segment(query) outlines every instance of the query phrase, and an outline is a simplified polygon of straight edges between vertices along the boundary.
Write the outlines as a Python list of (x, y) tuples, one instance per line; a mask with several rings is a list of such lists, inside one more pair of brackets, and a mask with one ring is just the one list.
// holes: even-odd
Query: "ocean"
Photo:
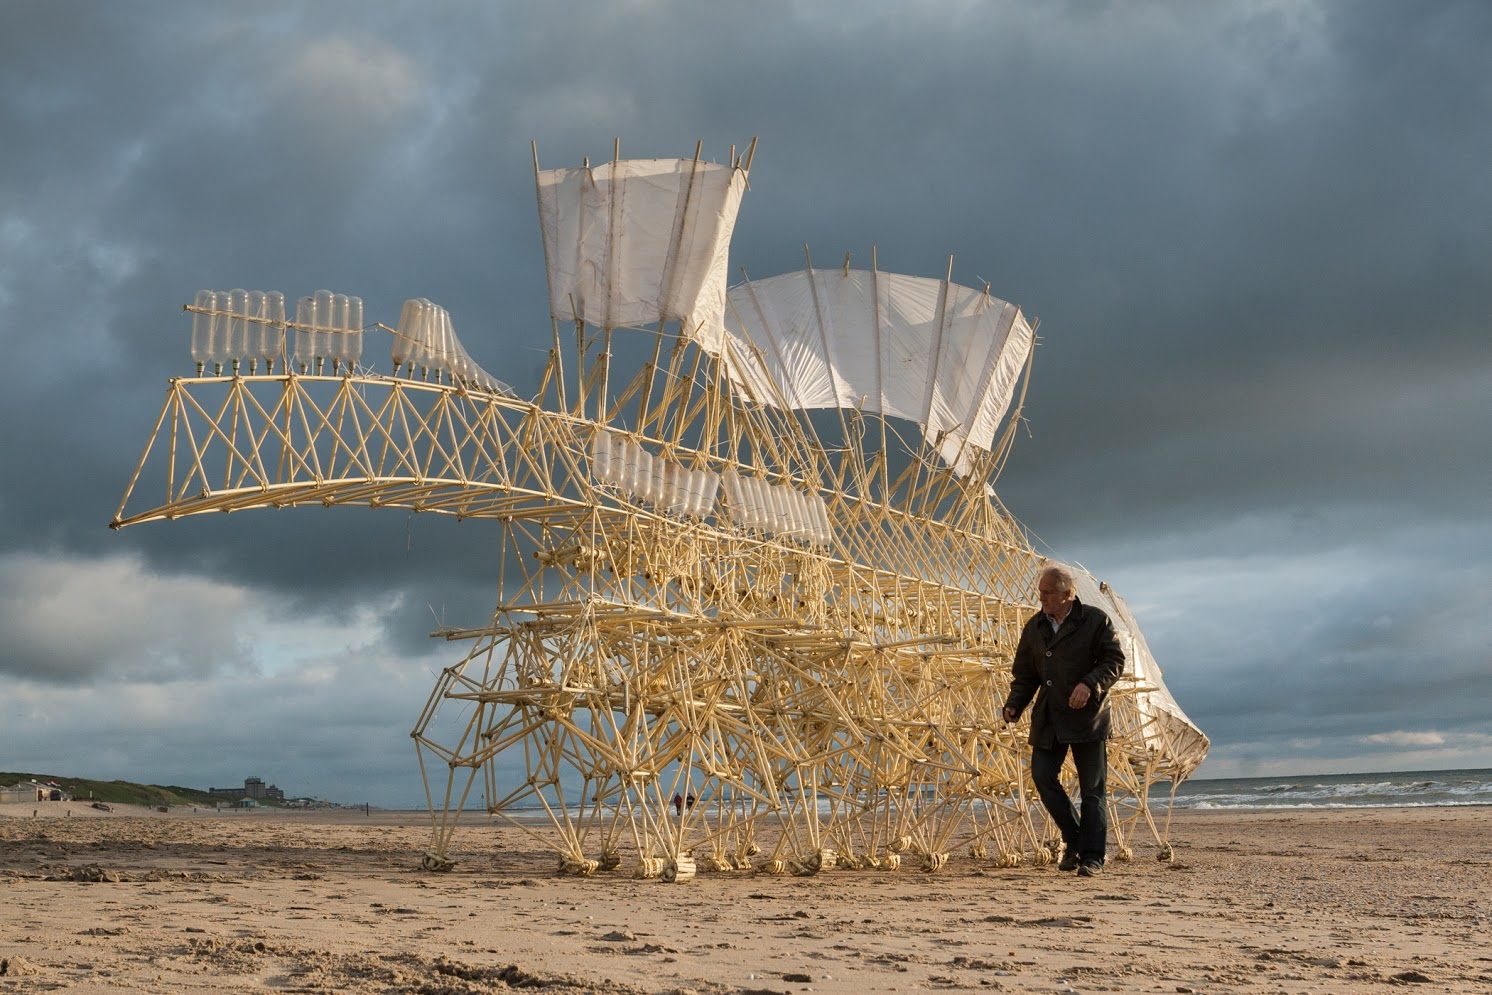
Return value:
[[(1304, 775), (1283, 777), (1194, 779), (1184, 783), (1177, 793), (1176, 808), (1197, 810), (1382, 808), (1448, 806), (1492, 806), (1492, 768), (1431, 771)], [(1159, 781), (1152, 790), (1152, 805), (1163, 805), (1169, 784)], [(511, 810), (540, 812), (544, 810), (537, 802), (513, 806)], [(831, 805), (826, 799), (819, 804), (821, 814), (828, 815)], [(572, 807), (570, 814), (577, 817), (580, 812)]]
[(1341, 774), (1280, 777), (1197, 779), (1185, 782), (1177, 792), (1177, 809), (1281, 809), (1314, 808), (1321, 809), (1492, 805), (1492, 769), (1459, 769), (1453, 770)]

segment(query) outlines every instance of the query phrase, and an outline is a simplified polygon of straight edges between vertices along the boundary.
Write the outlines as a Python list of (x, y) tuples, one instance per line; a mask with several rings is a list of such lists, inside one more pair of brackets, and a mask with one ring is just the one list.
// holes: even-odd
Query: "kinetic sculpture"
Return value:
[[(191, 307), (197, 376), (174, 379), (112, 527), (215, 511), (354, 503), (498, 521), (500, 600), (488, 625), (435, 633), (470, 647), (438, 680), (412, 734), (435, 828), (425, 867), (444, 869), (458, 818), (476, 800), (558, 854), (561, 870), (584, 875), (626, 867), (637, 876), (687, 880), (698, 868), (811, 874), (835, 866), (940, 869), (956, 848), (1004, 866), (1050, 859), (1049, 833), (1023, 767), (1024, 732), (999, 723), (1014, 643), (1031, 610), (1040, 558), (991, 486), (1010, 450), (1030, 373), (1035, 328), (1015, 306), (950, 280), (917, 278), (843, 266), (799, 272), (726, 288), (729, 242), (756, 142), (724, 165), (693, 159), (623, 160), (554, 171), (534, 167), (553, 321), (549, 360), (535, 398), (524, 401), (469, 358), (444, 310), (424, 299), (408, 301), (392, 334), (392, 376), (362, 366), (362, 301), (323, 290), (299, 302), (292, 322), (278, 293), (203, 291)], [(1172, 698), (1124, 601), (1086, 575), (1079, 597), (1110, 612), (1125, 644), (1128, 672), (1113, 694), (1112, 824), (1121, 858), (1143, 824), (1169, 859), (1166, 824), (1152, 818), (1149, 792), (1161, 780), (1176, 788), (1204, 758), (1209, 743)], [(625, 380), (611, 366), (623, 333), (646, 360)], [(162, 504), (128, 510), (147, 482)]]

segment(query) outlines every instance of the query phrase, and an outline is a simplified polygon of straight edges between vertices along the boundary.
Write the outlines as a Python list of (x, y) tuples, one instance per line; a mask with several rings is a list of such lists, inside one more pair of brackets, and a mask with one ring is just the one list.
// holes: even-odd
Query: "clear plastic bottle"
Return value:
[(681, 510), (680, 491), (680, 479), (679, 472), (683, 469), (679, 465), (670, 460), (661, 458), (657, 461), (661, 466), (661, 478), (659, 503), (664, 510), (676, 513)]
[(326, 343), (324, 357), (330, 361), (331, 372), (335, 375), (340, 372), (342, 361), (346, 346), (346, 331), (348, 320), (349, 297), (345, 294), (337, 293), (332, 295), (330, 313), (327, 325), (329, 330), (325, 338)]
[(362, 298), (353, 296), (348, 298), (348, 302), (342, 358), (349, 375), (354, 374), (361, 357), (363, 342), (364, 305)]
[(315, 312), (315, 304), (314, 297), (301, 297), (297, 303), (296, 318), (295, 322), (297, 326), (294, 343), (293, 358), (299, 373), (305, 374), (315, 362), (316, 351)]
[(240, 287), (229, 291), (227, 326), (228, 330), (225, 345), (225, 364), (229, 365), (233, 375), (239, 375), (242, 363), (248, 352), (248, 292)]
[[(454, 354), (453, 343), (455, 336), (453, 326), (448, 313), (443, 307), (436, 307), (437, 316), (433, 343), (432, 367), (436, 370), (438, 383), (447, 381), (452, 370)], [(442, 374), (446, 375), (444, 380)]]
[(589, 457), (591, 476), (593, 480), (599, 483), (609, 483), (608, 473), (609, 469), (611, 442), (610, 434), (605, 429), (597, 429), (592, 438), (590, 448)]
[(418, 370), (425, 361), (426, 352), (425, 341), (427, 333), (429, 302), (421, 297), (411, 301), (412, 309), (408, 331), (406, 364), (408, 376), (412, 379), (419, 377)]
[(708, 469), (700, 471), (703, 477), (698, 516), (706, 519), (712, 512), (721, 483), (721, 477)]
[(248, 291), (245, 313), (246, 317), (246, 328), (244, 352), (248, 362), (248, 372), (252, 377), (257, 371), (258, 365), (263, 349), (263, 341), (268, 326), (264, 323), (267, 319), (266, 295), (264, 291)]
[(330, 290), (318, 289), (313, 296), (316, 332), (314, 338), (315, 372), (318, 376), (323, 372), (330, 349), (331, 332), (335, 327), (335, 296)]
[[(202, 376), (207, 363), (211, 361), (213, 352), (213, 339), (215, 332), (214, 316), (210, 313), (197, 313), (192, 314), (191, 357), (195, 364), (197, 376)], [(211, 290), (198, 290), (194, 300), (194, 307), (210, 312), (216, 307), (216, 292)]]
[(403, 305), (391, 346), (391, 360), (396, 377), (405, 363), (409, 361), (412, 353), (420, 307), (419, 299), (406, 299)]
[(611, 439), (610, 450), (607, 466), (607, 481), (614, 485), (620, 486), (624, 485), (626, 477), (627, 453), (627, 441), (623, 437), (614, 435), (607, 430), (607, 434)]
[(415, 326), (416, 330), (414, 351), (410, 363), (419, 369), (421, 378), (428, 379), (433, 354), (432, 343), (436, 318), (436, 307), (429, 299), (419, 298), (420, 311)]
[(832, 543), (833, 534), (826, 503), (821, 494), (814, 493), (811, 498), (812, 517), (815, 525), (814, 536), (820, 545), (828, 546)]
[(650, 472), (650, 481), (648, 487), (648, 499), (655, 509), (664, 510), (668, 507), (670, 496), (668, 488), (668, 461), (661, 457), (655, 455), (651, 457)]
[(210, 361), (213, 367), (213, 376), (220, 376), (229, 358), (230, 317), (232, 306), (231, 291), (217, 291), (214, 296), (214, 331), (211, 338)]
[(632, 499), (642, 499), (649, 468), (646, 462), (647, 453), (629, 439), (626, 443), (625, 483), (624, 488)]
[(452, 376), (453, 382), (468, 386), (475, 385), (477, 381), (475, 364), (465, 349), (463, 344), (457, 339), (455, 343), (455, 354), (452, 364)]
[(721, 483), (724, 490), (730, 518), (739, 526), (745, 523), (744, 513), (745, 505), (744, 495), (740, 476), (733, 470), (728, 470), (721, 476)]
[(265, 293), (265, 319), (268, 323), (263, 328), (258, 355), (263, 360), (265, 375), (272, 374), (276, 360), (285, 354), (285, 299), (283, 293), (278, 291), (270, 291)]

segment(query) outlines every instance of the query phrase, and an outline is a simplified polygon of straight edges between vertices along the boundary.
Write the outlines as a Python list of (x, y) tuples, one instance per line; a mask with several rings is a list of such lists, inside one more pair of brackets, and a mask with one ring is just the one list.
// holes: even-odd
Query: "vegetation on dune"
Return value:
[(225, 799), (211, 795), (208, 791), (174, 785), (146, 785), (121, 780), (103, 781), (46, 774), (11, 772), (0, 772), (0, 785), (8, 786), (33, 780), (43, 784), (54, 784), (64, 789), (78, 801), (102, 801), (107, 803), (151, 806), (172, 805), (213, 805)]

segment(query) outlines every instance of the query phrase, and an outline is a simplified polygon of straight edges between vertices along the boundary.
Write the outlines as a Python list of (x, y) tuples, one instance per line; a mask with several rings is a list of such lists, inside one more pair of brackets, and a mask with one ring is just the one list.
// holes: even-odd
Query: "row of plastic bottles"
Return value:
[(391, 357), (396, 377), (403, 368), (412, 377), (417, 374), (427, 380), (433, 371), (437, 382), (460, 383), (485, 389), (506, 392), (509, 388), (484, 370), (471, 359), (456, 335), (448, 311), (424, 298), (405, 300), (391, 350)]
[[(364, 307), (362, 298), (323, 290), (297, 300), (294, 323), (287, 323), (285, 296), (278, 291), (200, 290), (194, 299), (191, 352), (199, 377), (210, 368), (213, 375), (248, 373), (253, 376), (262, 365), (265, 374), (273, 374), (276, 364), (293, 362), (300, 373), (354, 372), (362, 356)], [(403, 369), (428, 380), (433, 371), (436, 382), (457, 383), (505, 393), (511, 389), (477, 365), (456, 336), (447, 310), (424, 298), (406, 300), (391, 350), (395, 376)], [(295, 333), (287, 358), (286, 331)]]
[(298, 300), (296, 312), (296, 333), (293, 357), (301, 373), (312, 371), (318, 375), (324, 374), (328, 363), (334, 376), (345, 368), (349, 373), (355, 369), (362, 353), (363, 302), (361, 298), (319, 289), (315, 294)]
[(226, 367), (236, 375), (246, 367), (251, 375), (262, 362), (266, 373), (272, 372), (273, 365), (284, 352), (285, 299), (282, 293), (275, 291), (250, 291), (236, 289), (227, 291), (200, 290), (195, 296), (190, 353), (200, 377), (209, 366), (215, 375), (221, 375)]
[(729, 471), (723, 478), (731, 519), (743, 527), (757, 529), (785, 538), (797, 539), (824, 546), (831, 544), (832, 532), (826, 503), (820, 494), (803, 492), (784, 484), (773, 484), (759, 477), (741, 476)]
[(827, 547), (833, 539), (826, 502), (820, 494), (803, 492), (784, 484), (773, 484), (760, 477), (742, 476), (730, 471), (723, 477), (709, 470), (692, 469), (654, 455), (629, 438), (601, 428), (592, 438), (590, 453), (592, 473), (598, 482), (616, 487), (655, 508), (681, 516), (702, 519), (712, 511), (723, 481), (731, 519), (739, 526)]
[(657, 509), (685, 517), (701, 519), (709, 514), (714, 505), (720, 484), (720, 475), (707, 470), (687, 468), (678, 463), (654, 455), (630, 439), (603, 429), (597, 431), (592, 440), (590, 457), (593, 474), (598, 482), (618, 487), (632, 497), (646, 502)]
[[(210, 367), (215, 376), (225, 372), (255, 374), (262, 362), (266, 375), (274, 372), (275, 363), (285, 356), (286, 312), (284, 295), (277, 291), (251, 291), (236, 289), (227, 291), (199, 290), (194, 301), (191, 352), (199, 376)], [(351, 371), (362, 354), (363, 299), (323, 290), (297, 301), (292, 358), (301, 372), (323, 373), (329, 362), (334, 373), (344, 368)]]

